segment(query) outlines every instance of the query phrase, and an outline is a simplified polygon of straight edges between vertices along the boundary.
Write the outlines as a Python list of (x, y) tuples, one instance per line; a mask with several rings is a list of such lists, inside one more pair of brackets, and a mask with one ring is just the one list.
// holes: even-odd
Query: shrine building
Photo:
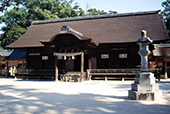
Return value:
[[(97, 70), (102, 71), (104, 68), (106, 73), (109, 73), (109, 70), (114, 69), (134, 69), (140, 67), (140, 57), (138, 54), (139, 47), (136, 43), (137, 39), (141, 36), (140, 34), (141, 30), (147, 30), (147, 36), (151, 38), (154, 44), (162, 44), (168, 41), (169, 39), (164, 23), (163, 17), (160, 11), (146, 11), (144, 12), (123, 13), (117, 14), (113, 14), (99, 15), (78, 17), (68, 18), (49, 20), (45, 20), (33, 21), (31, 25), (28, 29), (23, 36), (21, 36), (18, 40), (7, 46), (7, 48), (14, 49), (23, 49), (27, 51), (27, 65), (26, 69), (30, 69), (39, 71), (41, 75), (41, 73), (51, 74), (55, 80), (62, 80), (62, 75), (66, 74), (71, 72), (73, 74), (78, 71), (78, 76), (80, 77), (79, 81), (87, 80), (92, 77), (87, 75), (89, 71), (94, 69), (97, 74)], [(151, 52), (154, 47), (150, 46)]]

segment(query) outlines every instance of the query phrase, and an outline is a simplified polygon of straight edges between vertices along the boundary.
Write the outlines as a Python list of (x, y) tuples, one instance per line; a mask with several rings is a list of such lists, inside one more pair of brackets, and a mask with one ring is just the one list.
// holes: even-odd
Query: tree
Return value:
[(87, 14), (90, 15), (99, 15), (106, 14), (108, 13), (103, 10), (98, 10), (95, 8), (91, 8), (87, 10)]
[(98, 10), (95, 8), (91, 8), (87, 10), (87, 14), (85, 15), (98, 15), (111, 14), (117, 14), (117, 12), (112, 10), (108, 10), (110, 11), (108, 13), (103, 10)]
[(166, 0), (166, 1), (162, 3), (162, 5), (164, 8), (163, 12), (162, 12), (164, 17), (165, 23), (166, 29), (167, 27), (168, 34), (170, 37), (170, 0)]
[[(5, 13), (4, 14), (3, 16), (0, 16), (0, 23), (5, 23), (6, 26), (2, 28), (3, 33), (4, 32), (0, 37), (0, 42), (2, 47), (4, 47), (9, 44), (13, 42), (21, 36), (27, 29), (30, 26), (31, 22), (31, 21), (38, 20), (44, 20), (51, 19), (64, 18), (80, 16), (84, 16), (85, 15), (84, 11), (80, 8), (78, 3), (74, 3), (74, 1), (72, 0), (69, 1), (65, 0), (0, 0), (1, 5), (0, 7), (0, 11)], [(11, 10), (7, 10), (10, 6)]]
[(5, 9), (6, 11), (6, 8), (10, 6), (10, 1), (12, 0), (0, 0), (1, 3), (0, 10), (2, 13)]
[(118, 12), (111, 10), (109, 10), (109, 14), (117, 14)]
[(22, 37), (20, 36), (25, 32), (27, 27), (30, 25), (30, 21), (23, 18), (23, 17), (27, 17), (28, 13), (26, 13), (25, 9), (21, 8), (14, 8), (14, 9), (9, 11), (5, 13), (5, 15), (0, 17), (0, 22), (3, 22), (7, 25), (4, 27), (2, 27), (3, 32), (4, 32), (0, 38), (1, 44), (2, 47), (6, 46), (6, 45), (11, 43), (18, 39), (18, 37)]

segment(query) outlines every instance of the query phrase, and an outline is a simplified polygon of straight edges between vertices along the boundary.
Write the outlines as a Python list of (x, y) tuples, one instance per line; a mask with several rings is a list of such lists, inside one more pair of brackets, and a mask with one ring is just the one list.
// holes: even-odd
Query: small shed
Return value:
[(153, 51), (152, 65), (153, 64), (152, 66), (160, 68), (162, 68), (165, 73), (165, 77), (163, 78), (168, 78), (170, 75), (170, 44), (154, 44), (154, 48), (155, 48)]
[(22, 69), (24, 69), (25, 68), (27, 63), (26, 60), (27, 54), (26, 50), (22, 49), (16, 49), (12, 51), (11, 51), (10, 55), (5, 58), (2, 60), (2, 65), (0, 66), (4, 66), (2, 68), (2, 75), (6, 75), (7, 76), (9, 72), (9, 70), (13, 69), (14, 67), (19, 70)]
[(0, 75), (4, 74), (1, 72), (3, 72), (2, 69), (5, 69), (6, 64), (1, 60), (3, 60), (7, 58), (8, 56), (9, 58), (9, 55), (13, 52), (9, 50), (0, 49)]

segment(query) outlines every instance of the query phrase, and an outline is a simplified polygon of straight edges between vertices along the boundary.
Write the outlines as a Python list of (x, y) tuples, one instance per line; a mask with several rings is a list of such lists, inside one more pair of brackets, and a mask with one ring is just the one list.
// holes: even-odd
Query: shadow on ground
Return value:
[[(120, 114), (127, 114), (125, 113), (132, 114), (153, 114), (151, 113), (158, 114), (168, 114), (170, 111), (170, 105), (148, 105), (142, 104), (139, 102), (132, 100), (131, 101), (128, 97), (122, 96), (111, 96), (95, 94), (88, 93), (70, 94), (71, 95), (62, 94), (55, 92), (49, 92), (51, 91), (44, 92), (40, 91), (37, 89), (33, 89), (25, 88), (27, 89), (19, 88), (18, 88), (11, 84), (12, 85), (1, 85), (0, 88), (0, 113), (3, 114), (35, 114), (90, 114), (115, 114), (113, 113)], [(117, 88), (122, 88), (122, 86), (121, 86)], [(64, 90), (62, 91), (66, 91), (68, 90)]]

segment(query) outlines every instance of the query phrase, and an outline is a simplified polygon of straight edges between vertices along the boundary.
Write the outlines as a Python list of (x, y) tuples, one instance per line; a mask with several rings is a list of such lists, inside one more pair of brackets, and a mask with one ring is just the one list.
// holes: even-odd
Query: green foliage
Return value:
[(99, 15), (106, 14), (108, 13), (103, 10), (98, 10), (95, 8), (91, 8), (87, 10), (88, 14), (91, 15)]
[(95, 8), (91, 8), (87, 10), (87, 14), (85, 15), (98, 15), (111, 14), (117, 14), (117, 12), (112, 10), (108, 10), (110, 11), (108, 13), (103, 10), (98, 10)]
[(12, 4), (11, 1), (12, 0), (0, 0), (1, 6), (0, 7), (0, 11), (4, 12), (2, 11), (7, 9), (6, 8), (10, 6)]
[(85, 12), (79, 7), (78, 3), (74, 3), (74, 1), (72, 0), (69, 1), (65, 0), (0, 0), (0, 11), (5, 13), (4, 14), (3, 16), (0, 16), (0, 23), (5, 23), (6, 27), (5, 25), (2, 29), (3, 33), (4, 32), (0, 37), (0, 42), (2, 47), (4, 47), (9, 44), (13, 42), (23, 35), (31, 23), (31, 21), (38, 20), (54, 19), (63, 18), (73, 17), (80, 16), (84, 16), (85, 14)]
[(167, 0), (163, 2), (162, 5), (164, 8), (163, 13), (162, 11), (165, 21), (165, 25), (167, 29), (169, 35), (170, 37), (170, 0)]
[[(0, 35), (0, 47), (4, 47), (9, 44), (13, 42), (23, 35), (30, 25), (31, 23), (31, 21), (38, 20), (45, 20), (52, 19), (65, 18), (81, 16), (90, 15), (99, 15), (106, 14), (108, 13), (103, 10), (97, 10), (96, 8), (92, 8), (88, 10), (88, 14), (85, 14), (85, 13), (82, 8), (81, 9), (78, 3), (74, 3), (74, 0), (0, 0), (0, 12), (2, 12), (5, 14), (1, 16), (0, 17), (0, 25), (1, 23), (5, 23), (5, 24), (4, 28), (3, 26), (1, 30), (4, 33)], [(113, 11), (109, 11), (110, 14), (114, 14), (118, 12)]]
[(117, 14), (117, 12), (112, 10), (109, 10), (109, 14)]

